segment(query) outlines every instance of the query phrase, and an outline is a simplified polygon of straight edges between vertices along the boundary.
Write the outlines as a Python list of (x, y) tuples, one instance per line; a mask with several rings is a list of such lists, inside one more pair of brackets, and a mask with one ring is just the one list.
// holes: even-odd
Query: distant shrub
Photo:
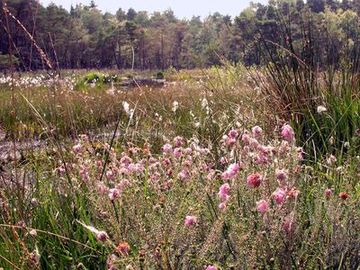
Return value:
[(85, 88), (89, 85), (99, 88), (105, 84), (109, 84), (113, 82), (117, 82), (119, 80), (117, 75), (116, 74), (112, 75), (100, 73), (92, 72), (90, 72), (80, 79), (79, 81), (75, 86), (75, 90), (80, 90)]
[(164, 73), (160, 71), (161, 72), (157, 72), (156, 75), (156, 79), (164, 79), (165, 78)]

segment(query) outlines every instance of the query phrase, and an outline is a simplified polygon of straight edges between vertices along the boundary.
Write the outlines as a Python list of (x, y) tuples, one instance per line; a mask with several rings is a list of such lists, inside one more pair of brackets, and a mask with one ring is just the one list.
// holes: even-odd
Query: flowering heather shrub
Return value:
[[(187, 141), (183, 138), (177, 137), (163, 145), (160, 153), (152, 153), (149, 143), (140, 148), (131, 145), (119, 152), (109, 148), (107, 144), (94, 147), (85, 135), (73, 146), (70, 174), (75, 176), (73, 180), (80, 192), (86, 192), (92, 207), (98, 212), (93, 221), (102, 226), (95, 237), (100, 241), (111, 239), (112, 245), (116, 246), (120, 243), (128, 243), (127, 252), (111, 252), (108, 259), (109, 269), (121, 269), (135, 256), (142, 256), (144, 264), (161, 266), (166, 261), (174, 266), (181, 265), (194, 265), (216, 269), (215, 265), (238, 264), (245, 255), (250, 265), (257, 266), (259, 255), (271, 258), (271, 253), (280, 252), (279, 247), (274, 246), (271, 250), (255, 247), (260, 239), (266, 238), (269, 244), (290, 240), (296, 231), (296, 203), (300, 195), (297, 186), (301, 170), (299, 150), (288, 136), (283, 141), (281, 135), (275, 140), (269, 140), (264, 136), (260, 127), (254, 127), (251, 132), (232, 129), (223, 138), (221, 148), (215, 154), (211, 144), (201, 145), (196, 138)], [(65, 172), (61, 165), (56, 171), (65, 178)], [(109, 157), (105, 167), (103, 160), (104, 151)], [(221, 157), (216, 161), (215, 156)]]

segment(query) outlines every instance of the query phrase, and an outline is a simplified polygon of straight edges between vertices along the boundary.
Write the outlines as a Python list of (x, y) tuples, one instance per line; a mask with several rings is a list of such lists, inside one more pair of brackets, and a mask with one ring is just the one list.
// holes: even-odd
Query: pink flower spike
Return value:
[(216, 266), (212, 265), (208, 265), (205, 270), (218, 270)]
[(239, 135), (237, 130), (233, 129), (229, 131), (228, 136), (233, 139), (236, 139)]
[(162, 150), (164, 154), (168, 154), (172, 153), (172, 149), (173, 151), (172, 146), (173, 145), (168, 144), (164, 144), (166, 145), (163, 145)]
[(327, 188), (324, 193), (326, 198), (329, 199), (332, 195), (333, 193), (332, 189), (328, 188)]
[(120, 197), (120, 190), (116, 188), (112, 188), (111, 190), (110, 188), (108, 195), (110, 200), (113, 201), (118, 198)]
[(241, 138), (242, 141), (245, 145), (249, 145), (250, 143), (250, 135), (249, 137), (248, 133), (244, 133)]
[(286, 198), (286, 192), (285, 190), (281, 188), (277, 188), (275, 192), (273, 193), (273, 197), (277, 204), (283, 204), (285, 202)]
[(269, 205), (267, 201), (265, 200), (261, 200), (257, 202), (257, 211), (262, 214), (264, 214), (269, 211)]
[(263, 131), (261, 128), (262, 127), (256, 126), (255, 125), (252, 129), (252, 132), (253, 136), (257, 138), (261, 136)]
[(109, 237), (105, 231), (99, 231), (96, 233), (96, 237), (99, 241), (104, 242), (109, 238)]
[(293, 129), (290, 125), (286, 124), (282, 127), (281, 133), (281, 137), (282, 136), (284, 140), (289, 141), (287, 142), (291, 143), (295, 141), (295, 134)]
[(230, 185), (227, 183), (224, 184), (220, 187), (219, 192), (218, 194), (221, 202), (224, 202), (228, 201), (230, 194)]
[(227, 207), (226, 203), (220, 203), (218, 206), (218, 208), (222, 211), (226, 210), (226, 206)]
[(248, 186), (252, 188), (256, 188), (260, 186), (262, 181), (263, 177), (262, 175), (258, 173), (256, 173), (249, 175), (247, 178), (247, 182)]
[(184, 224), (186, 227), (190, 227), (196, 225), (197, 223), (197, 217), (195, 216), (189, 216), (189, 215), (185, 217), (185, 221)]
[(240, 170), (240, 167), (238, 163), (234, 163), (230, 165), (229, 166), (225, 172), (223, 172), (222, 177), (223, 180), (230, 180), (236, 177)]
[(283, 185), (285, 184), (288, 178), (287, 172), (284, 170), (276, 170), (276, 177), (279, 183)]

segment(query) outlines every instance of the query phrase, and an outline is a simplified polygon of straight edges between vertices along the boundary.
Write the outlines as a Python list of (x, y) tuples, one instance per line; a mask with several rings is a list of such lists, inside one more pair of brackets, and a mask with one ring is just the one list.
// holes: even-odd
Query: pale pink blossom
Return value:
[(269, 211), (269, 203), (265, 200), (261, 200), (257, 202), (257, 211), (262, 214), (264, 214)]
[(97, 190), (99, 194), (104, 195), (108, 193), (109, 192), (109, 188), (107, 186), (106, 187), (104, 183), (100, 182), (97, 185)]
[(108, 234), (104, 231), (99, 231), (96, 233), (96, 237), (99, 241), (104, 242), (109, 238)]
[(107, 179), (111, 180), (114, 179), (114, 174), (112, 170), (108, 170), (106, 173), (106, 175)]
[(332, 189), (328, 188), (324, 191), (324, 194), (327, 199), (331, 197), (333, 193)]
[(82, 152), (82, 145), (79, 143), (75, 145), (74, 144), (73, 149), (74, 153), (78, 153)]
[(256, 126), (255, 125), (252, 129), (252, 133), (254, 137), (258, 137), (257, 138), (261, 136), (263, 131), (261, 128), (262, 127)]
[(242, 136), (241, 138), (242, 142), (246, 145), (249, 145), (250, 144), (250, 140), (251, 138), (247, 132), (245, 132)]
[(221, 157), (220, 159), (220, 163), (223, 165), (227, 164), (229, 162), (227, 158), (228, 157)]
[(119, 198), (121, 193), (119, 189), (115, 188), (111, 188), (113, 189), (110, 189), (108, 195), (110, 200), (113, 201), (118, 198)]
[(224, 184), (220, 187), (219, 192), (218, 194), (221, 201), (224, 202), (228, 201), (230, 194), (230, 185), (227, 183)]
[(239, 135), (237, 130), (233, 129), (228, 132), (228, 137), (235, 139), (237, 139)]
[(125, 166), (126, 168), (131, 162), (132, 164), (132, 159), (126, 155), (124, 155), (120, 160), (121, 165)]
[(287, 234), (291, 234), (294, 231), (295, 227), (295, 222), (293, 217), (291, 216), (289, 216), (285, 218), (283, 224), (282, 223), (282, 228)]
[(236, 177), (240, 170), (240, 167), (238, 163), (234, 163), (230, 165), (229, 166), (226, 171), (222, 173), (222, 179), (225, 180), (230, 180)]
[(291, 143), (295, 141), (295, 134), (293, 129), (290, 125), (286, 124), (282, 127), (281, 133), (281, 137), (282, 136), (284, 140), (289, 141), (287, 142)]
[(179, 179), (183, 181), (185, 181), (189, 180), (191, 175), (190, 176), (190, 172), (186, 169), (183, 169), (183, 171), (182, 169), (178, 175)]
[(285, 190), (281, 188), (277, 188), (275, 192), (273, 193), (273, 197), (277, 204), (283, 204), (285, 202), (286, 198), (286, 192)]
[(191, 216), (189, 215), (185, 217), (184, 225), (188, 227), (193, 226), (197, 224), (197, 217), (195, 216)]
[(205, 270), (218, 270), (216, 266), (210, 265), (208, 265)]
[(178, 136), (174, 138), (173, 142), (175, 147), (179, 148), (180, 147), (184, 144), (184, 138), (180, 136)]
[(221, 211), (224, 211), (225, 210), (227, 206), (226, 203), (223, 202), (219, 204), (218, 207)]
[(179, 158), (182, 157), (182, 149), (180, 148), (175, 148), (173, 152), (173, 154), (175, 158)]
[(173, 149), (171, 144), (165, 144), (164, 146), (163, 144), (162, 150), (164, 154), (171, 154), (173, 150)]
[(330, 155), (327, 159), (327, 164), (330, 166), (334, 165), (335, 163), (336, 165), (337, 159), (334, 155)]
[(286, 182), (288, 178), (287, 172), (284, 170), (276, 170), (276, 173), (275, 174), (278, 181), (281, 185), (285, 185)]
[(256, 188), (260, 186), (262, 181), (263, 177), (261, 174), (257, 173), (254, 173), (250, 175), (247, 178), (247, 183), (249, 187)]

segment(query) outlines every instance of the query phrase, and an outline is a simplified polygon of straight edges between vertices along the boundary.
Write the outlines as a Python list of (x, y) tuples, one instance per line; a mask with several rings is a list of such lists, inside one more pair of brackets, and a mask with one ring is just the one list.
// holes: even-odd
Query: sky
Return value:
[[(95, 2), (100, 9), (104, 11), (108, 11), (114, 14), (119, 8), (126, 10), (133, 8), (138, 11), (142, 9), (151, 13), (155, 11), (163, 11), (170, 8), (174, 11), (175, 15), (179, 18), (190, 18), (194, 15), (204, 17), (217, 11), (224, 15), (230, 15), (233, 17), (239, 15), (243, 9), (249, 6), (250, 2), (266, 3), (268, 0), (119, 0), (121, 1), (113, 0), (95, 0)], [(75, 5), (79, 3), (89, 4), (91, 0), (40, 0), (40, 2), (46, 6), (52, 2), (58, 5), (62, 5), (64, 8), (69, 9), (71, 4)]]

